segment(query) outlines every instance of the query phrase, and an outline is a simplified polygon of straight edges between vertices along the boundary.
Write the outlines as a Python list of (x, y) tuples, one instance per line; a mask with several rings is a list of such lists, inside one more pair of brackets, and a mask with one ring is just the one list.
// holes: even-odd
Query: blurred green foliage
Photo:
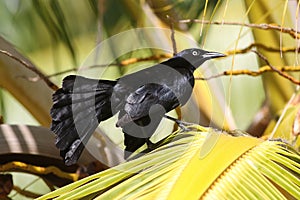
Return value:
[[(95, 50), (96, 46), (106, 39), (128, 30), (146, 27), (169, 28), (172, 21), (176, 30), (188, 37), (193, 38), (201, 48), (225, 52), (229, 50), (240, 49), (258, 41), (266, 45), (279, 47), (281, 34), (263, 30), (259, 31), (241, 26), (211, 25), (202, 25), (198, 23), (179, 24), (178, 19), (201, 19), (217, 21), (232, 21), (242, 23), (275, 23), (280, 24), (284, 13), (284, 6), (286, 2), (279, 0), (270, 1), (266, 0), (224, 1), (218, 0), (185, 0), (88, 0), (84, 1), (62, 0), (1, 0), (0, 5), (0, 35), (15, 46), (24, 56), (29, 58), (40, 70), (49, 75), (55, 73), (79, 67), (84, 64), (91, 51)], [(281, 77), (272, 78), (273, 74), (254, 78), (245, 76), (233, 77), (221, 77), (215, 80), (205, 82), (209, 92), (204, 93), (198, 86), (201, 95), (195, 96), (193, 100), (198, 103), (199, 108), (208, 120), (222, 119), (209, 125), (217, 125), (221, 128), (235, 128), (246, 129), (266, 98), (270, 102), (273, 113), (277, 113), (282, 109), (293, 90), (295, 86)], [(117, 55), (114, 62), (119, 63), (124, 59), (145, 57), (163, 53), (154, 49), (144, 49), (131, 52), (118, 56), (118, 49), (134, 44), (157, 42), (167, 48), (172, 50), (172, 42), (169, 34), (158, 33), (149, 36), (149, 40), (132, 35), (117, 44), (111, 43), (106, 52), (110, 55)], [(208, 76), (232, 69), (246, 69), (255, 70), (264, 64), (252, 53), (232, 56), (215, 62), (202, 69), (204, 76)], [(5, 91), (0, 88), (0, 113), (4, 118), (5, 123), (39, 124), (20, 103)], [(152, 65), (159, 61), (148, 61), (124, 66), (113, 66), (105, 73), (105, 78), (115, 79), (125, 73), (131, 72), (140, 68)], [(282, 58), (279, 52), (272, 53), (264, 52), (275, 65), (293, 64), (298, 55), (289, 55)], [(181, 48), (186, 48), (192, 45), (176, 36), (176, 43)], [(293, 27), (291, 15), (284, 15), (284, 26)], [(290, 36), (283, 35), (283, 45), (292, 45), (297, 43), (293, 39), (285, 40)], [(63, 77), (73, 72), (51, 77), (59, 86)], [(37, 96), (43, 99), (44, 94), (37, 94), (28, 87), (29, 96)], [(113, 122), (103, 126), (105, 131), (114, 130)], [(196, 112), (193, 108), (187, 107), (187, 113)], [(211, 110), (207, 107), (209, 103), (213, 104)], [(51, 108), (45, 107), (46, 112)], [(14, 80), (19, 81), (20, 77)]]

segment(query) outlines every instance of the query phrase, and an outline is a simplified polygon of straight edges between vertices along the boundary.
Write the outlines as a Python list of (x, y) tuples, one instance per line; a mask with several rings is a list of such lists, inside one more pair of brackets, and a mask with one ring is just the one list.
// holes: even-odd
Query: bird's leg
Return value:
[(164, 115), (165, 118), (175, 122), (180, 128), (181, 129), (184, 131), (189, 131), (191, 130), (190, 126), (195, 126), (195, 124), (193, 123), (186, 122), (172, 117), (167, 115)]
[(150, 151), (154, 150), (155, 149), (157, 145), (149, 140), (151, 139), (149, 137), (146, 141), (147, 146)]

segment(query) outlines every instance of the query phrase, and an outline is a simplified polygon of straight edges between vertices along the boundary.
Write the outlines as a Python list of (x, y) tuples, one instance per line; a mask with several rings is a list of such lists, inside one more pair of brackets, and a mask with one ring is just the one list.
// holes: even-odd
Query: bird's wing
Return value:
[[(149, 83), (144, 85), (140, 87), (128, 96), (124, 109), (124, 115), (120, 116), (116, 126), (122, 127), (131, 122), (140, 119), (149, 115), (150, 109), (152, 114), (158, 113), (163, 114), (177, 107), (179, 103), (177, 98), (170, 88), (165, 85), (162, 85), (153, 83)], [(161, 106), (154, 106), (159, 105)]]

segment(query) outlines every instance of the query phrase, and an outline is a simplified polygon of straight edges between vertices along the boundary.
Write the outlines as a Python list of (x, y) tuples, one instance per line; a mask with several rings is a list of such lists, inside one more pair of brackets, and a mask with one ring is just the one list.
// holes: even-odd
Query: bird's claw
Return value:
[(164, 116), (164, 117), (175, 122), (181, 130), (182, 132), (195, 131), (193, 130), (197, 131), (202, 130), (199, 126), (198, 124), (191, 123), (180, 120), (167, 115)]
[(186, 132), (191, 131), (195, 129), (195, 124), (187, 122), (186, 122), (179, 120), (174, 121), (176, 122), (178, 126), (181, 130), (181, 131)]
[(208, 131), (207, 130), (206, 128), (199, 125), (200, 124), (191, 123), (180, 121), (178, 124), (177, 122), (178, 126), (182, 132), (197, 131), (195, 132), (202, 131), (200, 132), (204, 131)]
[(157, 145), (154, 143), (150, 141), (150, 140), (149, 138), (146, 142), (148, 149), (151, 151), (155, 149)]

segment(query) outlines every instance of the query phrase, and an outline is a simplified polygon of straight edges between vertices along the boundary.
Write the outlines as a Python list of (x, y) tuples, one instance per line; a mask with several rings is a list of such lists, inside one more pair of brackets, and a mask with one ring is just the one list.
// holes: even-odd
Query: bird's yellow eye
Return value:
[(198, 55), (197, 51), (193, 51), (192, 54), (194, 56)]

